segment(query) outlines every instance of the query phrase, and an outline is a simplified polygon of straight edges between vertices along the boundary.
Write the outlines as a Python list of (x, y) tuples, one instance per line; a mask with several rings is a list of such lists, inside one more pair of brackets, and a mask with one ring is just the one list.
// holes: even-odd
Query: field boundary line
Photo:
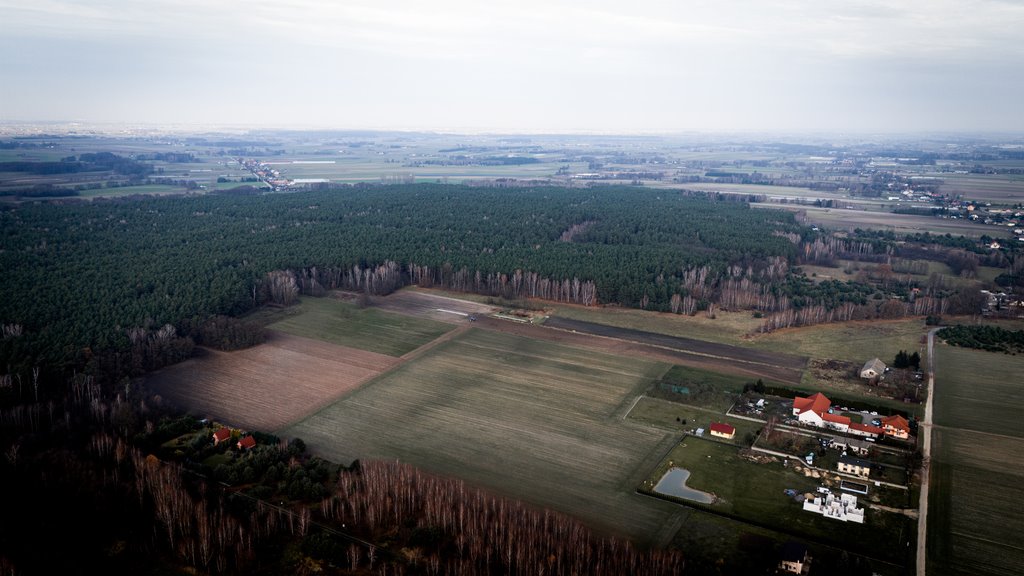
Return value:
[(470, 325), (463, 324), (448, 332), (399, 357), (401, 364), (411, 361), (421, 356), (430, 350), (463, 334), (471, 329)]
[(468, 331), (471, 327), (467, 325), (462, 325), (454, 329), (396, 359), (397, 361), (391, 366), (363, 382), (358, 386), (339, 395), (275, 430), (274, 433), (279, 433), (308, 419), (328, 408), (347, 399), (356, 393), (395, 371), (403, 367), (432, 349), (449, 341), (459, 335)]

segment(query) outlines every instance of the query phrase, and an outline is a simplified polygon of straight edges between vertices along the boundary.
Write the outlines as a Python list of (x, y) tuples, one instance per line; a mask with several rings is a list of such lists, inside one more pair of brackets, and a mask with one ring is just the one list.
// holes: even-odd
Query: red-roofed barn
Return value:
[(728, 439), (733, 439), (735, 434), (735, 428), (730, 425), (722, 423), (712, 423), (710, 426), (710, 435)]

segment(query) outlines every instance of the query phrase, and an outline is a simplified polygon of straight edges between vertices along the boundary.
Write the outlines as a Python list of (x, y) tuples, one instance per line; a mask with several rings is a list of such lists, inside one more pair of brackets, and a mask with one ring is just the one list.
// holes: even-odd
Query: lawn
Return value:
[(630, 537), (645, 543), (668, 543), (675, 530), (672, 518), (680, 511), (669, 503), (636, 495), (633, 490), (675, 441), (675, 434), (622, 421), (638, 394), (668, 369), (667, 364), (629, 357), (615, 356), (498, 332), (470, 329), (386, 374), (317, 413), (281, 431), (282, 436), (303, 438), (312, 451), (339, 464), (357, 459), (396, 458), (433, 472), (460, 477), (475, 485), (540, 506), (572, 514), (600, 532)]
[[(754, 435), (762, 428), (762, 424), (742, 419), (725, 416), (722, 413), (662, 399), (643, 396), (628, 414), (629, 420), (660, 427), (672, 431), (680, 432), (684, 430), (692, 430), (699, 427), (707, 429), (714, 422), (730, 424), (736, 428), (736, 433), (732, 443), (739, 445), (749, 446), (748, 435)], [(682, 420), (686, 420), (686, 424), (682, 424)]]
[(1024, 549), (1017, 535), (1024, 529), (1024, 509), (1019, 505), (1024, 499), (1024, 427), (1019, 424), (1024, 402), (1021, 397), (1021, 369), (1024, 365), (1021, 357), (936, 344), (935, 423), (930, 481), (927, 548), (929, 574), (946, 575), (999, 576), (1017, 574), (1024, 563)]
[(452, 325), (431, 320), (387, 312), (372, 308), (361, 308), (355, 304), (328, 298), (303, 297), (298, 305), (283, 311), (275, 318), (275, 311), (269, 312), (269, 328), (296, 335), (397, 357), (405, 354), (431, 341), (453, 329)]
[(693, 437), (688, 437), (671, 451), (645, 482), (645, 489), (651, 488), (670, 466), (683, 467), (691, 471), (687, 486), (715, 494), (719, 500), (708, 509), (748, 522), (844, 548), (855, 553), (900, 564), (908, 561), (908, 549), (912, 552), (913, 544), (907, 546), (908, 539), (915, 537), (914, 522), (905, 516), (868, 509), (864, 525), (842, 522), (804, 511), (799, 503), (784, 494), (784, 489), (794, 489), (800, 492), (813, 492), (820, 482), (793, 471), (793, 467), (783, 467), (780, 462), (756, 463), (741, 457), (738, 449), (720, 443)]
[[(651, 388), (650, 395), (672, 401), (711, 409), (724, 414), (742, 393), (745, 385), (755, 381), (751, 378), (719, 373), (691, 367), (675, 365)], [(769, 380), (761, 380), (766, 386), (786, 386), (788, 385)], [(677, 392), (670, 389), (666, 390), (663, 386), (678, 387), (687, 390)]]

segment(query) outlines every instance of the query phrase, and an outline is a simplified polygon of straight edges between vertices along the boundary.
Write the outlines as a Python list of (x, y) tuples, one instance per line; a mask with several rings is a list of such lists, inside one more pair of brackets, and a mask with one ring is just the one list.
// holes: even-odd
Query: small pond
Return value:
[(656, 493), (677, 497), (694, 501), (701, 503), (710, 504), (714, 502), (714, 496), (708, 493), (690, 488), (686, 486), (686, 481), (690, 475), (690, 471), (684, 468), (674, 467), (669, 469), (654, 488)]

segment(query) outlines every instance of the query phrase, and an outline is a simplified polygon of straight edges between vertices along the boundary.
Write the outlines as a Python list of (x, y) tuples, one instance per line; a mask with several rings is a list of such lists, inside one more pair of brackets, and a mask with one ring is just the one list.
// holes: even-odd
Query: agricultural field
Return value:
[(786, 205), (771, 203), (756, 203), (752, 207), (777, 209), (781, 208), (805, 213), (804, 220), (809, 224), (815, 224), (827, 229), (852, 230), (856, 228), (886, 230), (890, 230), (899, 233), (918, 233), (929, 232), (935, 234), (949, 234), (973, 237), (979, 237), (983, 235), (1008, 235), (1007, 230), (958, 219), (945, 219), (928, 216), (859, 210), (853, 210), (796, 205)]
[(398, 359), (380, 354), (274, 332), (267, 343), (248, 349), (231, 352), (207, 350), (200, 356), (158, 371), (147, 378), (147, 386), (156, 394), (197, 414), (218, 419), (246, 429), (268, 431), (277, 429), (352, 391), (381, 373), (399, 363)]
[(486, 330), (472, 329), (444, 342), (348, 396), (280, 432), (285, 436), (303, 438), (312, 450), (333, 461), (347, 463), (355, 459), (396, 458), (433, 472), (460, 477), (471, 483), (537, 505), (572, 514), (602, 532), (635, 538), (642, 542), (668, 542), (677, 526), (673, 520), (678, 511), (674, 505), (633, 494), (635, 487), (675, 441), (674, 433), (622, 421), (637, 395), (670, 368), (665, 364), (637, 358), (618, 356)]
[(1000, 576), (1017, 574), (1024, 563), (1024, 547), (1017, 536), (1024, 527), (1024, 509), (1016, 504), (1024, 500), (1024, 429), (1020, 424), (1019, 414), (1024, 407), (1020, 392), (1021, 372), (1024, 362), (1017, 356), (936, 344), (935, 421), (930, 476), (928, 527), (928, 573), (943, 576)]
[(716, 311), (714, 319), (702, 313), (692, 316), (617, 307), (588, 307), (558, 303), (554, 309), (552, 316), (623, 328), (653, 332), (673, 336), (684, 337), (707, 341), (740, 346), (746, 345), (744, 337), (756, 331), (763, 321), (754, 317), (750, 312), (730, 312)]
[(321, 298), (303, 297), (298, 305), (281, 310), (261, 312), (265, 321), (269, 320), (268, 327), (286, 333), (396, 357), (404, 355), (453, 329), (453, 325), (432, 320), (393, 313), (370, 307), (361, 307), (356, 304), (333, 298)]
[(783, 493), (789, 488), (801, 493), (814, 492), (822, 481), (796, 471), (794, 466), (783, 467), (778, 458), (760, 458), (759, 463), (742, 457), (738, 449), (715, 441), (692, 437), (687, 437), (671, 450), (645, 481), (644, 490), (650, 490), (670, 467), (683, 467), (691, 472), (686, 486), (716, 495), (716, 503), (706, 506), (711, 511), (761, 526), (848, 550), (880, 561), (879, 566), (903, 565), (912, 561), (913, 539), (916, 535), (914, 521), (905, 516), (868, 508), (865, 524), (844, 523), (802, 510), (801, 505)]
[(1024, 176), (1009, 174), (953, 174), (943, 173), (938, 175), (944, 182), (939, 188), (941, 192), (950, 195), (960, 195), (966, 200), (1014, 205), (1024, 201)]

